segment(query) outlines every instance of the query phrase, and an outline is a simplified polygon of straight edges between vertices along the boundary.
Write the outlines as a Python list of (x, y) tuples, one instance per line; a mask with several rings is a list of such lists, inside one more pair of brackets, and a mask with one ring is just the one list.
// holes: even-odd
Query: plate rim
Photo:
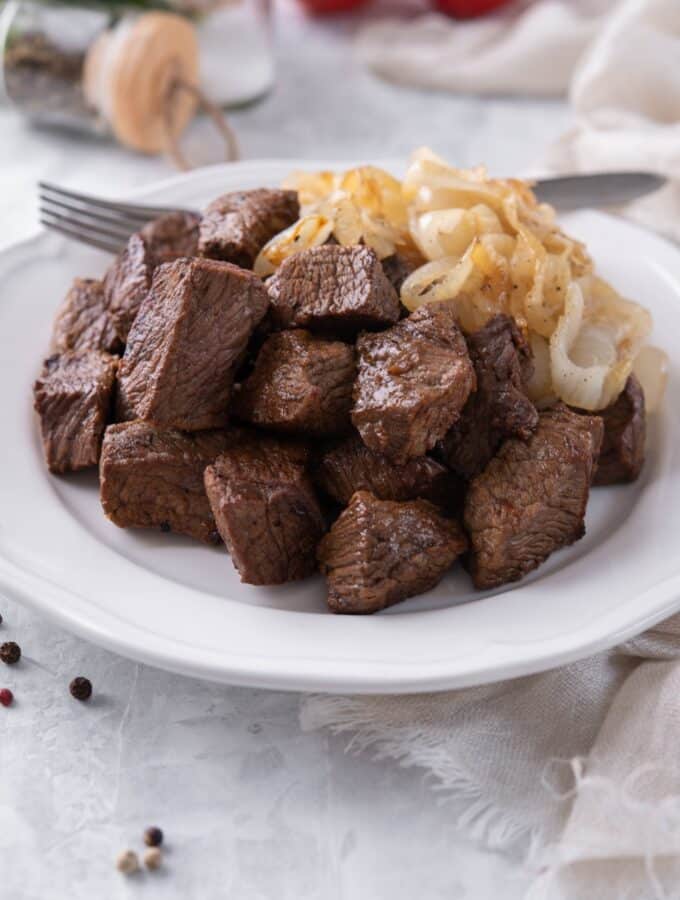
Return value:
[[(214, 654), (202, 648), (199, 657), (182, 657), (177, 652), (183, 645), (169, 638), (158, 639), (164, 648), (146, 645), (142, 647), (113, 631), (106, 631), (93, 620), (86, 621), (72, 611), (60, 611), (57, 593), (53, 594), (45, 581), (15, 569), (12, 577), (13, 566), (0, 557), (0, 589), (10, 599), (39, 613), (76, 636), (128, 659), (167, 671), (216, 683), (265, 689), (338, 694), (410, 694), (468, 688), (539, 673), (580, 660), (609, 649), (647, 630), (680, 608), (680, 575), (672, 576), (629, 602), (639, 602), (646, 592), (656, 604), (647, 613), (616, 629), (595, 633), (587, 642), (576, 640), (582, 629), (571, 632), (573, 640), (567, 645), (562, 634), (553, 641), (543, 641), (544, 652), (531, 656), (469, 668), (463, 674), (451, 675), (447, 660), (431, 664), (417, 663), (419, 671), (394, 673), (382, 662), (364, 664), (383, 667), (383, 674), (358, 669), (352, 673), (338, 665), (338, 673), (307, 674), (299, 670), (283, 671), (279, 669), (268, 671), (262, 665), (262, 657), (252, 655), (239, 657), (238, 663), (230, 665), (228, 656), (210, 661)], [(127, 625), (125, 629), (146, 637), (148, 633), (140, 627)], [(18, 586), (21, 579), (39, 589), (35, 594), (27, 588)], [(551, 644), (558, 641), (563, 645), (559, 652), (551, 648)], [(52, 603), (37, 598), (55, 597)], [(611, 616), (602, 616), (597, 621), (605, 621)], [(429, 610), (417, 615), (428, 615)]]
[[(149, 642), (147, 632), (133, 622), (112, 631), (103, 626), (107, 616), (101, 612), (90, 620), (71, 606), (63, 607), (59, 602), (60, 587), (56, 589), (39, 574), (23, 571), (0, 552), (0, 590), (12, 599), (35, 610), (78, 636), (119, 654), (150, 665), (191, 676), (226, 683), (274, 689), (358, 693), (407, 693), (443, 690), (481, 684), (541, 671), (571, 662), (612, 646), (648, 628), (680, 607), (680, 572), (672, 575), (627, 602), (639, 604), (644, 596), (648, 605), (643, 612), (617, 627), (586, 623), (566, 637), (562, 635), (541, 642), (542, 652), (527, 653), (523, 658), (470, 666), (463, 674), (451, 675), (449, 660), (431, 664), (412, 663), (419, 670), (396, 673), (382, 662), (383, 672), (374, 671), (378, 663), (365, 663), (369, 670), (342, 671), (342, 666), (334, 665), (337, 671), (309, 672), (300, 667), (281, 668), (280, 661), (263, 666), (262, 659), (254, 655), (240, 657), (235, 661), (225, 653), (216, 661), (205, 647), (195, 647), (194, 655), (181, 652), (179, 643), (166, 635)], [(352, 165), (351, 159), (334, 161), (266, 159), (216, 165), (172, 176), (137, 188), (125, 194), (131, 200), (140, 200), (202, 179), (218, 181), (222, 172), (231, 179), (239, 172), (261, 172), (266, 169), (335, 167)], [(668, 240), (627, 220), (589, 209), (588, 215), (600, 217), (604, 224), (613, 220), (617, 226), (645, 239), (653, 238), (662, 255), (668, 254), (680, 274), (680, 250)], [(0, 266), (7, 265), (12, 255), (46, 239), (46, 233), (38, 231), (34, 235), (0, 250)], [(620, 606), (595, 620), (599, 624), (620, 617)], [(392, 168), (404, 166), (404, 160), (378, 160), (370, 163)], [(139, 637), (133, 640), (127, 632), (133, 632)], [(592, 632), (583, 640), (583, 630)], [(550, 646), (558, 641), (561, 649)]]

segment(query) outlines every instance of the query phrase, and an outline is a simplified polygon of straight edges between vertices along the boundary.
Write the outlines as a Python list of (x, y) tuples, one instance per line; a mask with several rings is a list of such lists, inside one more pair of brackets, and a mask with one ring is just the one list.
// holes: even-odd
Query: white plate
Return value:
[[(680, 484), (677, 449), (680, 439), (677, 405), (678, 369), (673, 363), (665, 410), (650, 421), (648, 458), (641, 478), (635, 485), (593, 490), (587, 516), (587, 537), (556, 555), (525, 581), (497, 593), (476, 594), (460, 567), (431, 592), (372, 617), (337, 617), (326, 612), (321, 578), (276, 588), (241, 586), (226, 553), (175, 536), (120, 530), (105, 519), (98, 501), (95, 473), (56, 478), (45, 472), (31, 401), (31, 386), (47, 347), (54, 310), (75, 275), (100, 276), (109, 258), (51, 235), (41, 235), (0, 255), (0, 327), (3, 349), (0, 359), (0, 419), (3, 433), (0, 473), (0, 589), (82, 636), (135, 659), (180, 672), (226, 682), (280, 688), (358, 692), (404, 692), (464, 686), (537, 671), (590, 654), (634, 634), (680, 608)], [(655, 317), (655, 341), (680, 359), (680, 253), (664, 241), (622, 221), (591, 211), (565, 218), (565, 225), (589, 246), (601, 271), (624, 293), (649, 306)], [(277, 184), (294, 167), (318, 168), (344, 164), (292, 161), (246, 163), (211, 168), (180, 176), (137, 193), (134, 197), (156, 203), (199, 206), (225, 190)]]

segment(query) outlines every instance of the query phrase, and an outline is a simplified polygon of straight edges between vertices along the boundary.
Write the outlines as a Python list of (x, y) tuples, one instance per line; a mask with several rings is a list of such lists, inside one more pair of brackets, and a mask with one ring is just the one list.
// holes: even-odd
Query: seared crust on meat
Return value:
[(347, 338), (353, 337), (362, 329), (372, 330), (385, 327), (396, 322), (400, 315), (400, 306), (397, 294), (384, 272), (381, 264), (373, 250), (364, 246), (343, 247), (337, 244), (327, 244), (302, 251), (286, 259), (267, 283), (271, 304), (269, 320), (273, 328), (291, 328), (300, 327), (325, 334)]
[(276, 189), (256, 189), (228, 193), (217, 198), (206, 209), (200, 224), (199, 251), (202, 256), (225, 261), (250, 269), (263, 246), (278, 233), (294, 223), (299, 215), (299, 206), (296, 192)]
[(358, 376), (355, 384), (352, 420), (366, 445), (402, 465), (410, 458), (422, 456), (441, 439), (458, 419), (465, 404), (476, 385), (476, 378), (464, 338), (458, 327), (453, 304), (436, 303), (421, 307), (388, 330), (375, 334), (362, 334), (357, 342), (358, 360)]
[(352, 391), (356, 370), (354, 348), (342, 342), (322, 340), (303, 330), (293, 330), (272, 335), (264, 343), (258, 355), (253, 372), (242, 385), (235, 397), (232, 409), (235, 416), (258, 426), (284, 432), (308, 434), (315, 436), (331, 436), (345, 433), (351, 428), (350, 413), (352, 402)]
[(497, 315), (490, 320), (485, 327), (467, 337), (467, 344), (476, 375), (477, 388), (470, 396), (459, 419), (445, 436), (440, 446), (441, 457), (449, 468), (466, 478), (470, 478), (483, 470), (505, 438), (514, 436), (527, 440), (538, 425), (538, 412), (527, 395), (526, 385), (533, 370), (531, 351), (512, 318), (505, 315)]
[(456, 510), (461, 496), (461, 481), (435, 460), (427, 456), (410, 459), (403, 465), (396, 464), (383, 455), (373, 451), (365, 445), (358, 435), (353, 435), (323, 453), (314, 470), (314, 481), (331, 497), (344, 506), (348, 504), (353, 494), (358, 491), (368, 491), (381, 500), (401, 501), (423, 498), (449, 510)]
[(315, 548), (325, 529), (324, 518), (312, 486), (305, 472), (307, 453), (304, 447), (264, 436), (254, 436), (249, 440), (245, 440), (224, 452), (205, 472), (205, 486), (218, 529), (229, 550), (242, 582), (259, 585), (273, 585), (305, 577), (315, 570)]
[(103, 283), (99, 280), (76, 278), (56, 315), (53, 328), (52, 347), (55, 352), (92, 350), (105, 352), (115, 355), (121, 353), (124, 347), (116, 332), (112, 316), (109, 310)]
[(103, 282), (106, 304), (111, 315), (115, 330), (120, 342), (124, 345), (127, 341), (130, 330), (142, 303), (150, 288), (154, 269), (153, 259), (145, 241), (139, 233), (135, 233), (129, 239), (125, 248), (114, 261), (106, 272)]
[(208, 543), (219, 543), (220, 539), (204, 487), (204, 469), (222, 452), (238, 439), (239, 435), (231, 430), (218, 430), (187, 434), (172, 428), (159, 428), (140, 420), (108, 426), (104, 437), (100, 465), (100, 485), (102, 506), (108, 518), (121, 528), (155, 528), (189, 536)]
[(98, 463), (103, 435), (111, 409), (118, 359), (106, 353), (90, 349), (90, 351), (71, 351), (52, 355), (46, 360), (41, 374), (34, 386), (34, 406), (39, 415), (45, 460), (51, 472), (60, 473), (91, 467)]
[(433, 588), (467, 546), (467, 540), (458, 523), (444, 518), (433, 505), (423, 500), (403, 502), (381, 501), (364, 490), (353, 495), (348, 507), (339, 517), (319, 545), (317, 554), (321, 570), (328, 579), (328, 606), (337, 613), (373, 613), (407, 598)]
[(540, 414), (538, 428), (528, 442), (515, 438), (507, 440), (483, 472), (471, 482), (465, 501), (464, 523), (471, 540), (470, 569), (476, 588), (493, 588), (519, 579), (537, 567), (555, 551), (581, 538), (585, 532), (585, 510), (603, 436), (602, 419), (596, 416), (581, 416), (560, 405)]
[(152, 288), (143, 303), (129, 336), (119, 375), (120, 406), (122, 411), (157, 424), (192, 431), (225, 426), (235, 370), (245, 351), (251, 334), (266, 312), (268, 301), (264, 286), (254, 274), (227, 263), (193, 257), (164, 264), (155, 271)]
[(614, 403), (599, 413), (604, 423), (604, 437), (594, 481), (594, 485), (606, 485), (631, 482), (637, 479), (644, 465), (646, 430), (646, 418), (644, 394), (636, 376), (630, 375), (622, 392)]

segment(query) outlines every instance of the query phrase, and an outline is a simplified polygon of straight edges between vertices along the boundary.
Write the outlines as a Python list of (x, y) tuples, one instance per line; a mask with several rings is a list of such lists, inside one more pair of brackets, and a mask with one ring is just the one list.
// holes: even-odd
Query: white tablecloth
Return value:
[[(19, 641), (25, 653), (22, 663), (13, 669), (0, 666), (0, 686), (11, 686), (17, 698), (14, 707), (0, 710), (0, 899), (5, 900), (85, 900), (135, 897), (198, 900), (227, 896), (244, 900), (412, 900), (416, 897), (454, 899), (519, 898), (525, 889), (515, 857), (493, 856), (472, 845), (453, 830), (449, 811), (416, 772), (346, 754), (343, 741), (299, 731), (296, 695), (213, 686), (137, 665), (79, 641), (10, 602), (0, 600), (0, 639)], [(366, 157), (399, 155), (424, 142), (462, 165), (486, 161), (495, 173), (513, 173), (527, 167), (568, 123), (566, 108), (558, 103), (453, 97), (402, 89), (378, 81), (354, 65), (349, 40), (353, 21), (306, 22), (285, 8), (279, 19), (278, 87), (264, 102), (232, 115), (246, 157)], [(105, 143), (32, 130), (10, 111), (0, 110), (0, 247), (29, 235), (36, 227), (35, 182), (42, 177), (84, 189), (119, 193), (172, 173), (165, 161), (134, 156)], [(113, 862), (120, 848), (141, 849), (141, 832), (147, 824), (159, 824), (169, 837), (164, 869), (127, 880), (115, 871)], [(68, 695), (68, 681), (79, 673), (92, 679), (96, 697), (88, 704), (78, 704)], [(11, 513), (0, 501), (3, 528), (11, 524)]]

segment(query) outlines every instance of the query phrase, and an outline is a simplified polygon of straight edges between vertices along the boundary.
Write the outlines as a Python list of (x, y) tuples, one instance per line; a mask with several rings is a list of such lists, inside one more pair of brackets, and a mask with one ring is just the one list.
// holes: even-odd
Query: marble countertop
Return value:
[[(15, 900), (78, 900), (132, 898), (278, 900), (388, 900), (490, 898), (518, 899), (527, 887), (516, 858), (490, 853), (468, 841), (455, 827), (456, 801), (443, 801), (418, 772), (347, 752), (347, 739), (300, 731), (297, 695), (217, 686), (172, 675), (127, 661), (76, 639), (8, 600), (0, 600), (0, 639), (20, 642), (25, 656), (16, 668), (1, 668), (0, 681), (16, 693), (14, 707), (0, 710), (0, 897)], [(278, 20), (278, 73), (276, 89), (261, 103), (232, 114), (245, 157), (360, 157), (404, 155), (416, 145), (427, 144), (462, 165), (486, 162), (495, 173), (515, 173), (531, 165), (570, 121), (566, 107), (559, 103), (447, 96), (398, 88), (379, 81), (355, 65), (350, 44), (354, 20), (307, 22), (285, 7)], [(34, 184), (40, 177), (84, 189), (119, 193), (172, 173), (165, 160), (140, 158), (103, 142), (32, 130), (8, 109), (0, 109), (0, 247), (30, 235), (37, 228)], [(125, 847), (142, 850), (141, 833), (148, 824), (159, 824), (167, 834), (165, 865), (157, 872), (125, 878), (114, 869), (115, 856)], [(91, 678), (96, 693), (90, 704), (78, 704), (68, 695), (68, 682), (79, 673)]]

